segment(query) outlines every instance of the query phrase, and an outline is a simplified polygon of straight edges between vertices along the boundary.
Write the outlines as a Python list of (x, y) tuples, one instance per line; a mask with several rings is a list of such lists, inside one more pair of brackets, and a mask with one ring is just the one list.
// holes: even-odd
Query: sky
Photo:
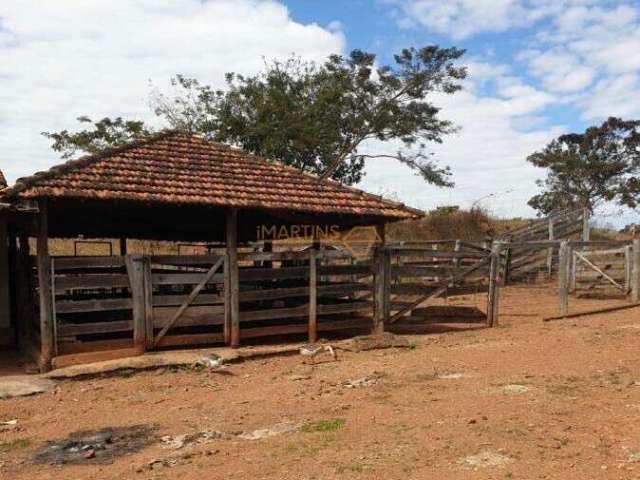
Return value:
[[(525, 202), (538, 191), (535, 183), (545, 172), (528, 165), (525, 158), (562, 133), (584, 130), (610, 116), (640, 119), (640, 1), (576, 0), (101, 0), (16, 0), (0, 2), (0, 168), (11, 181), (61, 162), (41, 132), (77, 128), (77, 116), (120, 116), (156, 122), (148, 101), (152, 89), (170, 93), (170, 78), (178, 72), (215, 86), (222, 86), (225, 72), (255, 73), (263, 67), (265, 59), (286, 58), (293, 53), (320, 62), (332, 53), (347, 53), (355, 47), (375, 53), (380, 65), (392, 62), (394, 53), (405, 47), (435, 44), (467, 49), (463, 61), (470, 71), (463, 90), (451, 96), (434, 95), (427, 99), (442, 109), (440, 115), (461, 127), (440, 145), (429, 146), (439, 164), (451, 166), (456, 188), (443, 190), (427, 184), (406, 167), (389, 160), (370, 160), (360, 187), (426, 210), (445, 205), (482, 206), (501, 217), (535, 215)], [(611, 206), (598, 210), (598, 222), (618, 226), (640, 219), (638, 212), (622, 211)], [(377, 152), (394, 151), (395, 145), (371, 144), (366, 147)]]

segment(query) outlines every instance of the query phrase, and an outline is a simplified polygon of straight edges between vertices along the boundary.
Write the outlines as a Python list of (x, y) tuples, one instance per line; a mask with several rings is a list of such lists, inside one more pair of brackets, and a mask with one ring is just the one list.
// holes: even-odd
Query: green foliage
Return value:
[(105, 118), (94, 123), (89, 117), (83, 116), (76, 119), (82, 124), (91, 124), (91, 128), (74, 133), (64, 130), (57, 132), (43, 132), (42, 134), (53, 141), (52, 149), (62, 154), (62, 158), (67, 159), (74, 157), (80, 152), (92, 154), (97, 153), (106, 149), (125, 145), (133, 141), (143, 139), (152, 132), (142, 121), (123, 120), (120, 116), (114, 119)]
[(329, 432), (337, 430), (341, 428), (346, 424), (346, 420), (343, 418), (335, 418), (328, 420), (323, 420), (315, 422), (308, 422), (301, 426), (300, 431), (307, 433), (318, 432)]
[[(438, 117), (439, 109), (428, 100), (433, 92), (452, 94), (461, 89), (460, 81), (466, 77), (466, 69), (456, 64), (465, 51), (459, 49), (428, 46), (420, 49), (408, 48), (395, 55), (393, 65), (376, 67), (374, 54), (355, 49), (349, 56), (332, 55), (322, 64), (307, 62), (297, 57), (266, 63), (264, 71), (251, 77), (232, 73), (226, 75), (226, 90), (217, 90), (194, 79), (179, 75), (171, 80), (178, 93), (174, 97), (153, 91), (151, 100), (155, 113), (166, 121), (171, 128), (202, 134), (206, 138), (232, 144), (259, 155), (280, 160), (303, 171), (335, 179), (348, 184), (357, 183), (362, 178), (365, 159), (393, 158), (413, 169), (428, 182), (440, 186), (452, 186), (449, 167), (439, 167), (426, 150), (430, 142), (442, 142), (443, 137), (456, 129), (451, 123)], [(79, 151), (93, 152), (148, 133), (140, 122), (126, 122), (119, 118), (113, 121), (106, 119), (94, 124), (92, 129), (74, 133), (66, 131), (44, 134), (54, 141), (53, 148), (68, 158)], [(376, 141), (392, 141), (401, 147), (394, 153), (375, 152)]]
[(547, 169), (547, 178), (537, 182), (544, 192), (531, 198), (528, 204), (543, 214), (547, 214), (555, 210), (569, 208), (587, 208), (591, 211), (602, 202), (615, 202), (622, 206), (636, 208), (640, 199), (640, 125), (640, 121), (627, 121), (611, 117), (598, 127), (589, 127), (584, 133), (563, 135), (549, 143), (544, 149), (529, 156), (527, 161), (538, 167)]

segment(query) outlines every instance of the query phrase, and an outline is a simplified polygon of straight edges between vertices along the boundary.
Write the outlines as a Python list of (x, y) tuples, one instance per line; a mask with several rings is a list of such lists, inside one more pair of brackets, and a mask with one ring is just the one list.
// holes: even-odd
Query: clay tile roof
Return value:
[(3, 174), (1, 170), (0, 171), (0, 191), (8, 186), (6, 179)]
[(39, 197), (144, 201), (148, 203), (189, 204), (355, 215), (369, 215), (397, 219), (421, 217), (422, 212), (329, 180), (323, 181), (277, 162), (267, 160), (223, 144), (208, 141), (196, 135), (173, 131), (169, 131), (129, 145), (71, 161), (17, 181), (14, 186), (5, 190), (2, 196), (24, 198), (35, 198)]

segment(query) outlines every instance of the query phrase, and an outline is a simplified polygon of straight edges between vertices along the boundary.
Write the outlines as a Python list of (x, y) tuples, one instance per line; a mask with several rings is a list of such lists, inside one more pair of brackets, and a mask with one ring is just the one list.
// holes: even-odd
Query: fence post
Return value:
[(625, 261), (625, 275), (624, 282), (625, 294), (629, 294), (632, 289), (632, 280), (633, 258), (633, 249), (632, 245), (628, 245), (624, 247)]
[[(144, 350), (146, 346), (147, 342), (146, 334), (147, 330), (145, 308), (145, 292), (143, 266), (143, 257), (139, 256), (125, 255), (125, 263), (130, 285), (133, 305), (133, 342), (134, 346)], [(150, 341), (153, 342), (153, 336)]]
[(499, 308), (500, 257), (502, 247), (499, 242), (493, 242), (491, 249), (491, 260), (489, 270), (489, 288), (487, 306), (487, 327), (494, 327), (498, 326)]
[(570, 284), (569, 289), (570, 293), (574, 293), (576, 291), (577, 283), (577, 257), (573, 246), (570, 250), (570, 260), (571, 264), (570, 271)]
[(562, 317), (568, 314), (568, 302), (569, 258), (569, 245), (567, 241), (561, 241), (559, 249), (559, 260), (558, 283), (559, 307), (559, 313)]
[[(554, 248), (552, 245), (547, 252), (547, 267), (548, 279), (552, 279), (553, 269), (553, 260)], [(554, 230), (554, 224), (553, 217), (550, 217), (548, 221), (548, 238), (550, 241), (555, 239)]]
[(374, 334), (384, 333), (384, 323), (388, 320), (390, 308), (389, 301), (389, 294), (390, 270), (389, 266), (390, 262), (390, 256), (385, 247), (381, 245), (376, 249), (374, 258), (375, 272), (374, 301)]
[(317, 253), (314, 247), (309, 250), (309, 326), (308, 330), (309, 342), (313, 343), (317, 341), (317, 260)]
[(145, 337), (144, 350), (153, 348), (154, 342), (154, 324), (153, 301), (153, 284), (152, 277), (151, 258), (147, 256), (142, 258), (142, 271), (143, 293), (144, 297)]
[(240, 316), (239, 293), (239, 277), (238, 254), (237, 250), (238, 242), (238, 211), (234, 209), (227, 210), (226, 225), (226, 244), (229, 275), (229, 297), (230, 327), (230, 345), (237, 348), (240, 344)]
[(640, 302), (640, 231), (636, 231), (634, 236), (633, 245), (633, 261), (632, 278), (631, 282), (632, 286), (632, 301), (635, 303)]

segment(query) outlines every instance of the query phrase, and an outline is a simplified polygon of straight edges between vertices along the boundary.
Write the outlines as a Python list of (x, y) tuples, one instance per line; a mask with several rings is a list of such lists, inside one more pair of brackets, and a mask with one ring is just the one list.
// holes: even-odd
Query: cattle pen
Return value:
[[(572, 285), (587, 286), (586, 277), (598, 291), (601, 282), (614, 283), (637, 302), (640, 266), (638, 241), (611, 243), (589, 241), (588, 214), (582, 210), (560, 212), (497, 239), (473, 241), (455, 239), (413, 242), (392, 241), (386, 237), (387, 223), (420, 218), (424, 212), (252, 155), (190, 134), (172, 131), (129, 145), (72, 161), (23, 179), (0, 193), (0, 344), (19, 346), (43, 371), (68, 365), (137, 354), (160, 349), (204, 345), (232, 346), (294, 337), (315, 342), (325, 335), (415, 331), (416, 327), (458, 324), (467, 329), (498, 326), (500, 285), (527, 280), (533, 274), (557, 278), (561, 315), (567, 315), (566, 299)], [(483, 308), (425, 306), (433, 298), (487, 295)], [(594, 247), (611, 250), (613, 261), (603, 264), (595, 257)], [(104, 247), (103, 252), (84, 251), (87, 246)], [(585, 265), (598, 275), (585, 275)]]
[[(2, 309), (5, 315), (0, 334), (3, 344), (18, 344), (43, 370), (108, 357), (95, 352), (123, 355), (176, 346), (240, 344), (276, 336), (297, 335), (316, 341), (319, 335), (334, 332), (382, 331), (389, 325), (412, 315), (424, 300), (441, 295), (481, 289), (497, 294), (497, 281), (488, 282), (491, 271), (496, 279), (498, 259), (489, 248), (457, 241), (404, 244), (386, 242), (385, 224), (401, 220), (419, 218), (423, 212), (303, 172), (184, 132), (166, 132), (143, 141), (75, 160), (23, 179), (2, 191), (0, 264), (4, 273)], [(110, 239), (105, 255), (77, 255), (92, 239)], [(153, 242), (197, 246), (201, 251), (153, 251), (143, 246)], [(300, 243), (261, 237), (261, 232), (305, 232)], [(73, 251), (52, 252), (52, 245), (62, 240), (74, 243)], [(492, 322), (497, 303), (489, 301), (488, 323)]]

